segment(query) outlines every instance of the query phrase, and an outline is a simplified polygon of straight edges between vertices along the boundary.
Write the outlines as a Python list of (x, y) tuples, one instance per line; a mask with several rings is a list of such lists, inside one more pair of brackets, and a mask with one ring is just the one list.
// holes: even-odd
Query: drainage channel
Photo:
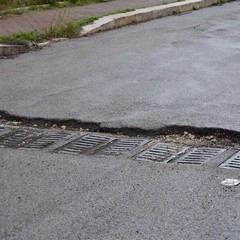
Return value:
[(240, 170), (240, 147), (227, 145), (211, 144), (199, 144), (186, 142), (174, 141), (170, 138), (166, 137), (165, 138), (157, 137), (153, 138), (143, 137), (132, 137), (114, 134), (100, 133), (96, 133), (84, 131), (69, 131), (57, 129), (40, 129), (22, 126), (16, 127), (5, 125), (0, 125), (0, 148), (14, 148), (43, 151), (62, 154), (71, 154), (76, 155), (83, 154), (87, 155), (115, 157), (122, 156), (138, 161), (152, 161), (160, 163), (172, 163), (196, 165), (200, 165), (207, 164), (220, 158), (223, 160), (219, 165), (220, 168), (229, 169), (236, 169)]

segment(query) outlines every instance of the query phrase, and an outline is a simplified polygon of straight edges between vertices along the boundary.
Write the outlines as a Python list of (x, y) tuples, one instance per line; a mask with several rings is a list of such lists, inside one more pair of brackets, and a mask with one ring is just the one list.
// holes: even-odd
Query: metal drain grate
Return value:
[(12, 131), (8, 128), (1, 126), (0, 127), (0, 136), (10, 132)]
[(41, 135), (41, 133), (36, 131), (32, 131), (24, 129), (19, 129), (1, 136), (0, 137), (0, 146), (8, 147), (12, 148), (16, 148), (24, 145)]
[(216, 148), (200, 147), (198, 148), (194, 148), (189, 152), (184, 155), (178, 159), (177, 158), (177, 163), (190, 164), (202, 164), (207, 162), (218, 156), (225, 151), (226, 151), (226, 149)]
[(221, 168), (234, 169), (240, 169), (240, 151), (238, 152), (230, 158), (224, 162), (220, 165)]
[(73, 134), (69, 132), (47, 132), (47, 133), (43, 135), (39, 138), (34, 140), (28, 144), (24, 145), (24, 148), (39, 149), (47, 148), (48, 147), (61, 141), (64, 141), (70, 138)]
[(73, 154), (84, 153), (88, 153), (110, 142), (114, 140), (115, 139), (107, 136), (93, 135), (86, 135), (84, 136), (79, 138), (67, 144), (60, 148), (55, 150), (54, 152)]
[(136, 159), (139, 160), (146, 160), (163, 162), (167, 162), (171, 160), (177, 156), (178, 155), (186, 151), (187, 149), (187, 147), (180, 147), (176, 145), (167, 143), (159, 143), (146, 150), (137, 155)]
[(111, 144), (105, 148), (100, 150), (97, 154), (101, 155), (116, 156), (120, 155), (132, 150), (149, 142), (149, 140), (139, 139), (120, 139), (115, 142)]

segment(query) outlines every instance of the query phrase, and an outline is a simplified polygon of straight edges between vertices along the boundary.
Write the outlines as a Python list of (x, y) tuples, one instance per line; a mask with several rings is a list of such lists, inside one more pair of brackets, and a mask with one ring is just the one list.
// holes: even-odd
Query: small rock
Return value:
[(37, 43), (37, 47), (42, 48), (47, 47), (51, 45), (51, 42), (50, 41), (46, 41), (48, 42)]
[(22, 123), (20, 122), (15, 121), (11, 122), (13, 125), (18, 125)]
[(61, 125), (61, 129), (65, 130), (66, 128), (67, 127), (63, 125), (62, 127)]
[(193, 140), (194, 138), (195, 140), (195, 136), (189, 133), (188, 136), (189, 138)]
[(51, 128), (57, 128), (57, 124), (53, 124)]
[(35, 124), (34, 123), (33, 127), (37, 127), (39, 125)]
[(64, 41), (68, 39), (66, 38), (55, 38), (53, 39), (52, 40), (53, 43)]
[(239, 184), (240, 184), (240, 180), (236, 179), (227, 179), (229, 178), (226, 179), (220, 183), (223, 185), (228, 186), (235, 186)]
[(208, 140), (210, 140), (214, 139), (214, 136), (210, 135), (212, 136), (208, 136), (204, 137)]

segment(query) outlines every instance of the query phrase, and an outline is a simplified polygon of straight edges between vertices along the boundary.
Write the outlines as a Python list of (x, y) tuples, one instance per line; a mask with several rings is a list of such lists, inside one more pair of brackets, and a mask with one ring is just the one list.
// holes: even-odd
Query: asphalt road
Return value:
[[(0, 109), (22, 116), (53, 118), (75, 118), (80, 120), (101, 122), (103, 126), (155, 128), (171, 124), (207, 127), (220, 127), (240, 131), (239, 116), (240, 30), (239, 26), (240, 14), (239, 1), (222, 6), (209, 8), (180, 16), (174, 16), (109, 32), (98, 34), (89, 38), (76, 39), (56, 44), (41, 51), (25, 54), (11, 60), (0, 60)], [(117, 158), (52, 154), (41, 151), (21, 150), (0, 148), (0, 240), (64, 240), (186, 240), (238, 240), (240, 235), (240, 187), (224, 187), (220, 182), (226, 178), (240, 178), (239, 171), (223, 169), (217, 167), (222, 161), (219, 157), (209, 164), (197, 166), (172, 163), (166, 164), (133, 160), (122, 157)]]
[(239, 117), (240, 87), (239, 83), (240, 67), (240, 2), (235, 2), (202, 10), (179, 16), (172, 16), (142, 24), (131, 26), (118, 30), (98, 34), (89, 38), (76, 39), (56, 44), (39, 52), (25, 54), (15, 59), (0, 61), (1, 78), (0, 87), (0, 109), (14, 114), (32, 117), (57, 118), (66, 119), (73, 118), (85, 121), (101, 122), (103, 126), (120, 127), (138, 127), (148, 129), (160, 128), (165, 125), (186, 125), (200, 127), (215, 127), (240, 131)]
[(64, 239), (73, 240), (77, 239), (106, 240), (140, 240), (193, 240), (227, 240), (238, 240), (240, 235), (240, 187), (226, 187), (221, 185), (221, 181), (227, 178), (239, 178), (239, 172), (217, 168), (218, 160), (210, 166), (195, 166), (171, 164), (159, 164), (151, 162), (142, 162), (121, 158), (103, 158), (44, 153), (45, 152), (4, 149), (0, 150), (0, 239), (7, 240), (47, 240)]

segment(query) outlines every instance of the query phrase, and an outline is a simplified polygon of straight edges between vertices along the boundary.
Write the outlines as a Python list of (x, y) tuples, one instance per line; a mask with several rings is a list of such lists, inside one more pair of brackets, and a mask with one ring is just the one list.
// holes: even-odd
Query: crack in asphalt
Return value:
[(49, 119), (37, 117), (32, 118), (28, 117), (11, 114), (6, 111), (0, 110), (0, 120), (5, 121), (14, 121), (21, 122), (21, 125), (26, 126), (31, 126), (36, 125), (40, 128), (44, 128), (55, 125), (57, 127), (65, 126), (69, 129), (85, 129), (89, 131), (93, 132), (121, 134), (129, 136), (147, 136), (152, 137), (162, 135), (162, 136), (171, 135), (184, 135), (186, 132), (200, 137), (213, 136), (220, 139), (230, 140), (232, 142), (239, 143), (240, 136), (240, 132), (238, 131), (231, 130), (219, 128), (202, 128), (184, 125), (181, 126), (177, 125), (165, 125), (162, 127), (154, 129), (148, 129), (129, 127), (123, 127), (125, 126), (115, 128), (113, 127), (105, 127), (102, 122), (82, 121), (78, 119), (65, 119), (51, 118)]

